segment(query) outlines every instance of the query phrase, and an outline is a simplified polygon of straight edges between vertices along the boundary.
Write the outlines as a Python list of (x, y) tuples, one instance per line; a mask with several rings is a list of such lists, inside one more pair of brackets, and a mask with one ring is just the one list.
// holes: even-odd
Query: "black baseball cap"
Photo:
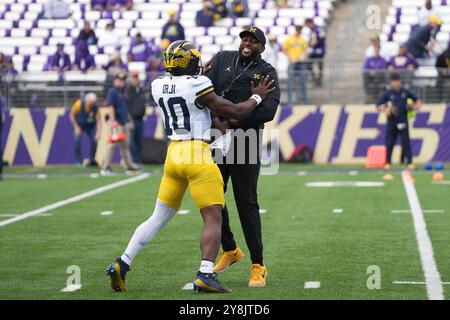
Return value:
[(240, 33), (239, 35), (241, 39), (245, 36), (251, 36), (253, 37), (264, 46), (265, 46), (266, 42), (266, 38), (264, 32), (260, 29), (259, 28), (254, 26), (250, 26), (245, 30), (241, 32)]

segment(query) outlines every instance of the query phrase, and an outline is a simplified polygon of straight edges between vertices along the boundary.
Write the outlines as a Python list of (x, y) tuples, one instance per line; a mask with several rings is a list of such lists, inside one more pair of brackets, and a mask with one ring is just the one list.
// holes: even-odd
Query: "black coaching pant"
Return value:
[[(228, 180), (231, 178), (234, 196), (241, 224), (247, 245), (249, 249), (252, 263), (263, 264), (263, 248), (261, 228), (261, 222), (257, 197), (257, 186), (260, 169), (260, 164), (218, 164), (221, 171), (224, 182), (224, 190), (226, 193)], [(225, 206), (222, 212), (223, 221), (222, 222), (222, 247), (224, 251), (228, 251), (236, 249), (236, 243), (230, 227), (227, 207)]]
[(395, 123), (388, 123), (386, 129), (386, 137), (387, 159), (387, 164), (391, 164), (392, 153), (397, 139), (398, 135), (400, 135), (402, 146), (402, 163), (405, 158), (408, 165), (412, 163), (412, 152), (409, 133), (408, 123), (406, 123), (406, 127), (400, 130)]

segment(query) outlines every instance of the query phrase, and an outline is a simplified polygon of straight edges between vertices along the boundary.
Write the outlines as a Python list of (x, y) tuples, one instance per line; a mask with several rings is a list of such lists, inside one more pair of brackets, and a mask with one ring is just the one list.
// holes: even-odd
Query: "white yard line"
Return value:
[(110, 184), (103, 186), (81, 194), (65, 199), (35, 210), (24, 213), (6, 220), (0, 221), (0, 227), (2, 227), (22, 220), (59, 208), (67, 205), (73, 203), (86, 199), (101, 193), (133, 183), (147, 178), (151, 175), (149, 173), (145, 173), (138, 176), (123, 180)]
[(6, 214), (0, 214), (0, 217), (14, 217), (18, 215), (19, 214), (8, 214), (4, 213)]
[[(393, 284), (402, 285), (426, 285), (426, 282), (424, 281), (393, 281)], [(450, 282), (442, 282), (443, 285), (450, 285)]]
[(304, 288), (307, 289), (319, 289), (321, 285), (322, 284), (318, 281), (308, 281), (304, 283)]
[(435, 261), (433, 251), (431, 240), (428, 234), (423, 213), (415, 187), (407, 172), (403, 172), (402, 175), (403, 184), (405, 188), (413, 219), (415, 232), (422, 264), (422, 268), (424, 272), (428, 298), (431, 300), (444, 300), (443, 288), (440, 274)]
[(443, 185), (450, 185), (450, 180), (445, 180), (441, 181), (433, 181), (432, 184)]
[[(423, 213), (444, 213), (445, 211), (441, 209), (431, 209), (427, 210), (422, 210)], [(391, 210), (391, 213), (409, 213), (412, 211), (410, 210)]]

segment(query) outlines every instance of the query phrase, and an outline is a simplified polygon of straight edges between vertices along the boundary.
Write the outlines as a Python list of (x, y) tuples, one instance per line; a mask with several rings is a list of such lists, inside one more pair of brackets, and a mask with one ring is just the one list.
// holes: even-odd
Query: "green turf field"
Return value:
[[(260, 207), (267, 210), (262, 216), (265, 260), (269, 272), (268, 285), (265, 289), (251, 289), (247, 287), (250, 268), (249, 255), (243, 237), (231, 192), (227, 196), (234, 234), (247, 256), (221, 276), (220, 280), (234, 292), (226, 295), (207, 295), (181, 290), (184, 284), (192, 281), (199, 264), (199, 237), (203, 224), (188, 194), (181, 209), (190, 210), (190, 214), (176, 216), (145, 250), (137, 257), (127, 278), (128, 293), (115, 293), (110, 290), (105, 271), (106, 266), (122, 253), (136, 227), (151, 214), (159, 185), (161, 166), (148, 166), (145, 171), (152, 173), (150, 177), (47, 212), (40, 216), (35, 216), (0, 227), (0, 251), (2, 255), (2, 280), (0, 284), (0, 299), (428, 299), (425, 284), (395, 284), (394, 281), (424, 282), (425, 278), (421, 263), (412, 217), (405, 190), (399, 173), (383, 187), (345, 187), (315, 188), (306, 186), (309, 182), (332, 181), (381, 181), (382, 171), (366, 171), (350, 175), (348, 170), (361, 167), (311, 166), (282, 166), (279, 174), (272, 176), (261, 176), (259, 186)], [(120, 175), (115, 177), (91, 177), (92, 170), (59, 167), (47, 169), (6, 168), (4, 181), (0, 182), (0, 224), (16, 216), (130, 177)], [(426, 225), (432, 244), (437, 267), (443, 283), (445, 299), (450, 297), (450, 256), (448, 248), (450, 221), (450, 184), (432, 184), (431, 173), (418, 171), (416, 175), (415, 185), (424, 213)], [(67, 278), (66, 269), (72, 265), (80, 266), (82, 290), (68, 293), (59, 292), (66, 286)], [(381, 273), (381, 289), (367, 289), (368, 266), (379, 266)], [(304, 284), (311, 281), (321, 282), (319, 289), (305, 289)], [(38, 179), (36, 173), (47, 173), (46, 179)], [(113, 211), (112, 215), (100, 215), (104, 211)], [(342, 213), (334, 213), (333, 209), (342, 209)], [(305, 171), (298, 176), (297, 170)]]

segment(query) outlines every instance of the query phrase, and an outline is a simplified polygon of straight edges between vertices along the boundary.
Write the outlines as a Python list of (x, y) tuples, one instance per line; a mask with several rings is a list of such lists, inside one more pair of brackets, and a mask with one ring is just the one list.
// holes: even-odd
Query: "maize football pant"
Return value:
[(190, 191), (192, 198), (197, 207), (201, 208), (212, 205), (219, 205), (224, 206), (224, 201), (223, 180), (219, 169), (213, 160), (208, 143), (196, 140), (189, 140), (187, 141), (172, 141), (169, 146), (164, 167), (164, 174), (162, 178), (158, 195), (158, 199), (173, 208), (179, 209), (186, 189), (188, 186)]

